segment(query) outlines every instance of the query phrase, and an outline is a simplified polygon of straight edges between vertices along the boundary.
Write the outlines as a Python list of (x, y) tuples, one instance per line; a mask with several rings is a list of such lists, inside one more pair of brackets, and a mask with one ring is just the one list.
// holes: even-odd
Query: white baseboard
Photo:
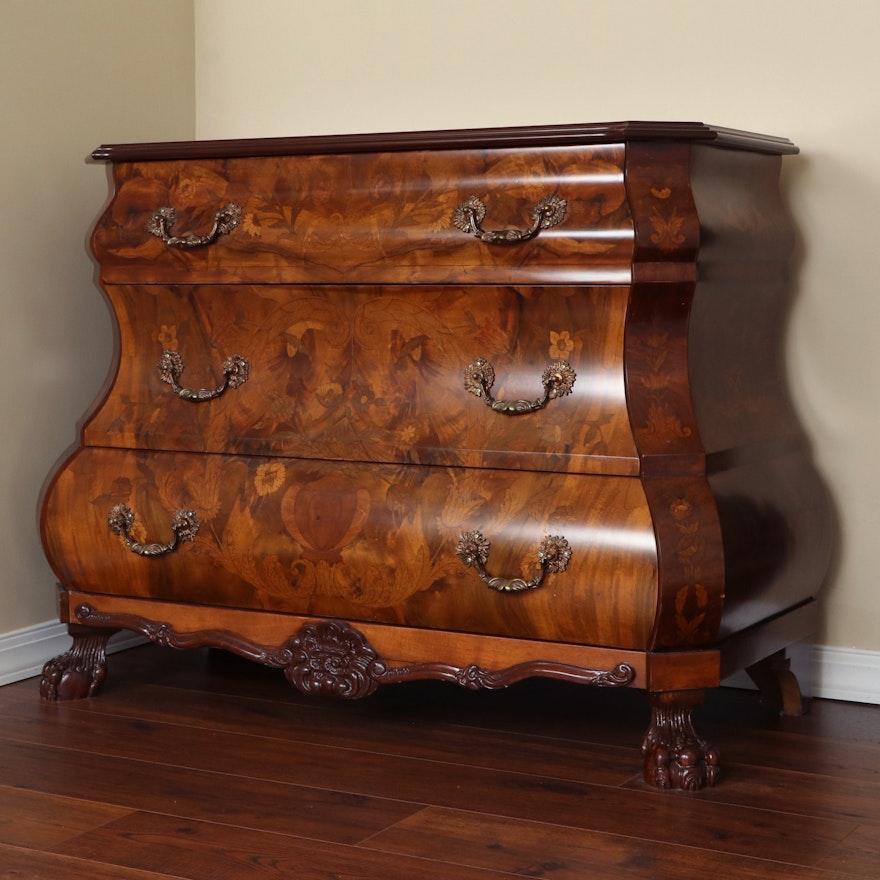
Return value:
[(880, 652), (824, 646), (815, 646), (814, 651), (814, 671), (813, 696), (820, 698), (865, 703), (880, 704)]
[[(53, 621), (5, 633), (0, 633), (0, 686), (39, 675), (45, 662), (50, 659), (67, 651), (72, 643), (65, 624)], [(146, 639), (139, 634), (131, 632), (120, 632), (111, 637), (106, 650), (110, 653), (145, 643)]]
[[(812, 659), (813, 663), (812, 696), (818, 698), (861, 703), (880, 704), (880, 652), (817, 645), (813, 647)], [(755, 685), (745, 671), (739, 671), (721, 683), (730, 687), (755, 690)]]
[[(817, 646), (813, 648), (814, 670), (813, 696), (826, 699), (876, 704), (880, 704), (880, 652), (824, 646)], [(54, 621), (6, 633), (0, 633), (0, 686), (39, 675), (45, 662), (67, 650), (71, 642), (65, 625)], [(108, 647), (109, 653), (146, 643), (146, 639), (137, 633), (121, 632), (111, 637)], [(749, 686), (747, 677), (742, 674), (729, 679), (725, 682), (737, 686)]]

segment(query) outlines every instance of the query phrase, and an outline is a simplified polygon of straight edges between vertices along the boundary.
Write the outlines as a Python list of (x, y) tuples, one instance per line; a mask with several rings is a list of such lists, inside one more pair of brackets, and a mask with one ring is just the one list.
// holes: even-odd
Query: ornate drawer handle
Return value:
[(192, 541), (198, 532), (200, 525), (195, 511), (182, 509), (174, 514), (171, 525), (174, 537), (166, 544), (135, 542), (130, 535), (130, 530), (134, 522), (135, 515), (130, 508), (124, 504), (117, 504), (108, 513), (108, 525), (112, 533), (123, 538), (127, 547), (135, 554), (144, 557), (154, 557), (172, 552), (180, 541)]
[(534, 205), (531, 212), (532, 226), (526, 230), (510, 230), (488, 231), (483, 229), (481, 224), (485, 218), (487, 211), (485, 204), (476, 196), (471, 196), (454, 210), (452, 219), (455, 226), (464, 232), (472, 235), (487, 244), (512, 245), (527, 241), (537, 236), (541, 230), (556, 226), (564, 220), (567, 206), (567, 201), (554, 194), (544, 198)]
[(152, 234), (162, 239), (168, 246), (184, 249), (202, 247), (212, 244), (221, 234), (227, 234), (235, 228), (241, 220), (243, 212), (242, 208), (236, 204), (230, 203), (219, 210), (215, 215), (215, 220), (212, 229), (205, 235), (190, 234), (181, 236), (171, 236), (170, 229), (176, 221), (176, 210), (171, 207), (161, 207), (151, 216), (146, 228)]
[(235, 354), (223, 361), (222, 368), (224, 379), (222, 383), (214, 389), (190, 389), (181, 387), (178, 383), (184, 368), (182, 359), (178, 351), (164, 349), (158, 367), (161, 380), (172, 386), (173, 391), (182, 399), (197, 402), (210, 400), (218, 397), (228, 388), (235, 388), (246, 382), (249, 377), (249, 362), (242, 356)]
[(488, 574), (485, 569), (491, 544), (479, 531), (464, 532), (460, 537), (456, 552), (466, 566), (475, 568), (478, 575), (490, 588), (503, 592), (521, 592), (539, 587), (546, 573), (565, 572), (571, 557), (571, 549), (566, 539), (561, 536), (546, 536), (539, 545), (537, 554), (541, 567), (540, 572), (531, 579), (494, 577)]
[(515, 415), (533, 412), (543, 408), (549, 400), (565, 396), (570, 393), (577, 375), (566, 360), (561, 360), (551, 363), (542, 374), (543, 395), (535, 401), (519, 400), (505, 401), (495, 400), (491, 395), (490, 390), (495, 381), (495, 372), (491, 364), (484, 358), (480, 357), (466, 367), (464, 374), (464, 387), (468, 392), (484, 399), (486, 404), (495, 412), (507, 415)]

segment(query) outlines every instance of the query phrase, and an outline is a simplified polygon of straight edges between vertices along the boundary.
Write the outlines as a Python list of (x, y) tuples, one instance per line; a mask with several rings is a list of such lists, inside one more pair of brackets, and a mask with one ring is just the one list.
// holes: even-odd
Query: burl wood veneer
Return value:
[(644, 689), (654, 709), (643, 747), (644, 778), (658, 787), (698, 788), (719, 778), (719, 755), (693, 730), (691, 711), (723, 676), (746, 666), (796, 710), (798, 695), (780, 652), (815, 631), (816, 597), (828, 566), (831, 533), (825, 495), (786, 392), (780, 346), (789, 295), (793, 228), (778, 193), (781, 156), (797, 152), (787, 140), (688, 123), (622, 124), (100, 147), (94, 158), (111, 162), (116, 190), (91, 239), (118, 334), (118, 356), (107, 385), (82, 427), (80, 446), (59, 465), (44, 493), (41, 536), (61, 585), (60, 612), (74, 639), (70, 651), (46, 664), (41, 687), (46, 699), (81, 698), (95, 693), (106, 673), (106, 638), (122, 627), (171, 647), (218, 646), (278, 668), (302, 691), (359, 698), (386, 683), (428, 676), (486, 689), (538, 675), (594, 685)]

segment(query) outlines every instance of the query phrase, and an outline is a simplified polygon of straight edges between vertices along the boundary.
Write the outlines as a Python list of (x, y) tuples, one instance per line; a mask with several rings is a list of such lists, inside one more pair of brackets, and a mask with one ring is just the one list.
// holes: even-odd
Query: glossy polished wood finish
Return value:
[[(785, 389), (780, 347), (788, 300), (793, 228), (779, 194), (780, 157), (797, 149), (786, 140), (690, 123), (623, 123), (610, 125), (102, 147), (94, 155), (113, 162), (114, 196), (94, 230), (93, 245), (118, 330), (119, 357), (82, 430), (82, 446), (60, 466), (45, 492), (42, 527), (47, 554), (62, 584), (61, 619), (73, 626), (74, 648), (47, 667), (42, 688), (50, 699), (90, 695), (105, 677), (102, 634), (120, 627), (177, 647), (217, 646), (277, 667), (300, 689), (355, 697), (391, 681), (436, 676), (468, 687), (493, 688), (533, 675), (649, 691), (653, 716), (643, 745), (645, 778), (658, 787), (696, 788), (718, 780), (718, 754), (692, 727), (691, 712), (727, 668), (751, 666), (809, 635), (830, 551), (828, 506)], [(572, 557), (538, 583), (536, 549), (564, 541)]]
[[(59, 522), (70, 508), (82, 510), (76, 529), (46, 529), (44, 539), (61, 581), (71, 589), (167, 600), (184, 598), (195, 603), (510, 636), (648, 650), (655, 618), (656, 556), (651, 517), (638, 480), (487, 470), (464, 470), (212, 455), (206, 456), (84, 448), (59, 476), (46, 508), (46, 521)], [(548, 576), (544, 587), (515, 597), (490, 590), (455, 554), (460, 534), (479, 529), (491, 543), (488, 568), (502, 577), (530, 577), (538, 567), (535, 553), (544, 535), (564, 535), (572, 548), (567, 570)], [(202, 527), (191, 543), (181, 546), (162, 560), (145, 560), (130, 552), (107, 526), (108, 511), (122, 502), (136, 513), (135, 531), (138, 541), (165, 541), (170, 537), (168, 511), (185, 508), (198, 510)], [(597, 572), (605, 573), (601, 590), (595, 586)]]
[(798, 148), (785, 138), (694, 122), (656, 121), (628, 121), (624, 122), (553, 125), (323, 136), (102, 145), (92, 153), (94, 159), (113, 162), (272, 156), (420, 150), (538, 148), (667, 141), (684, 141), (692, 143), (708, 143), (723, 147), (735, 147), (777, 155), (797, 153)]
[[(241, 159), (126, 163), (113, 166), (117, 194), (93, 233), (93, 246), (104, 282), (126, 282), (145, 272), (152, 282), (365, 283), (492, 283), (615, 282), (628, 279), (632, 235), (623, 176), (623, 151), (619, 144), (587, 150), (562, 149), (538, 152), (516, 150), (308, 155)], [(535, 203), (556, 193), (568, 203), (564, 222), (515, 247), (488, 246), (462, 231), (452, 221), (455, 209), (473, 195), (486, 202), (488, 228), (528, 228)], [(174, 231), (203, 233), (211, 228), (216, 211), (231, 202), (243, 209), (241, 225), (210, 247), (181, 250), (167, 247), (159, 238), (144, 235), (145, 220), (159, 207), (170, 206), (178, 213)]]
[[(84, 428), (84, 443), (134, 448), (483, 467), (525, 467), (536, 470), (637, 475), (638, 459), (626, 408), (623, 356), (627, 288), (606, 286), (588, 289), (442, 286), (390, 287), (112, 285), (107, 290), (119, 325), (121, 357), (109, 397)], [(464, 388), (464, 368), (481, 356), (492, 363), (496, 376), (493, 393), (500, 398), (539, 398), (542, 373), (553, 362), (566, 359), (576, 374), (572, 392), (527, 417), (510, 417), (493, 412)], [(198, 387), (218, 385), (223, 359), (237, 353), (250, 364), (250, 379), (207, 406), (177, 399), (156, 368), (163, 350), (179, 351), (186, 368), (180, 381)]]

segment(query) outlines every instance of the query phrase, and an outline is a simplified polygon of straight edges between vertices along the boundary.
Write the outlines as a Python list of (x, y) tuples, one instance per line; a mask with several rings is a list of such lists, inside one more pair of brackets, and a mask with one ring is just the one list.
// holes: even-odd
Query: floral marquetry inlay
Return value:
[(642, 353), (643, 363), (646, 369), (641, 372), (637, 381), (643, 390), (647, 402), (646, 417), (643, 429), (658, 446), (667, 446), (691, 436), (693, 430), (684, 423), (678, 411), (676, 391), (677, 367), (675, 353), (671, 347), (668, 333), (658, 330), (646, 336)]
[(558, 360), (566, 360), (575, 348), (575, 341), (568, 330), (557, 332), (551, 330), (549, 334), (550, 342), (548, 353), (550, 358)]
[(658, 647), (709, 645), (716, 637), (721, 620), (724, 595), (723, 548), (717, 509), (706, 482), (698, 477), (688, 479), (660, 478), (652, 485), (651, 502), (663, 555), (664, 585), (656, 627)]
[[(632, 430), (626, 414), (619, 339), (625, 314), (625, 298), (611, 288), (591, 288), (579, 297), (560, 295), (552, 289), (485, 288), (475, 297), (466, 289), (247, 288), (248, 309), (239, 310), (239, 300), (215, 286), (166, 289), (155, 287), (111, 289), (125, 346), (136, 349), (136, 356), (122, 359), (114, 388), (120, 411), (101, 410), (87, 427), (87, 435), (129, 447), (172, 448), (303, 457), (474, 466), (482, 464), (504, 466), (526, 453), (536, 466), (602, 472), (609, 453), (634, 458)], [(467, 367), (480, 359), (502, 415), (533, 410), (537, 401), (554, 401), (540, 419), (520, 418), (517, 425), (475, 412), (461, 379)], [(579, 392), (579, 383), (589, 388), (595, 376), (605, 389), (620, 389), (599, 397)], [(174, 398), (202, 401), (223, 395), (225, 406), (185, 406)], [(204, 314), (210, 340), (188, 316), (189, 312)], [(614, 327), (610, 342), (602, 334), (605, 323)], [(157, 341), (149, 348), (146, 333)]]
[(702, 533), (702, 526), (698, 513), (691, 502), (685, 498), (677, 497), (670, 505), (669, 511), (679, 536), (675, 546), (675, 553), (681, 571), (688, 582), (677, 591), (675, 598), (675, 620), (678, 633), (685, 643), (697, 642), (704, 633), (708, 595), (706, 589), (700, 582), (702, 565), (706, 548)]
[(709, 598), (706, 588), (700, 583), (702, 563), (706, 549), (699, 517), (692, 503), (684, 498), (676, 498), (670, 506), (670, 513), (679, 535), (675, 548), (675, 553), (682, 571), (690, 581), (679, 589), (675, 597), (675, 619), (677, 629), (683, 641), (692, 643), (704, 635), (703, 630), (706, 623), (706, 612), (709, 605)]
[(665, 252), (671, 252), (676, 250), (686, 241), (686, 237), (681, 233), (684, 220), (673, 205), (669, 212), (665, 213), (655, 208), (650, 215), (650, 221), (653, 228), (653, 233), (651, 237), (652, 242)]

